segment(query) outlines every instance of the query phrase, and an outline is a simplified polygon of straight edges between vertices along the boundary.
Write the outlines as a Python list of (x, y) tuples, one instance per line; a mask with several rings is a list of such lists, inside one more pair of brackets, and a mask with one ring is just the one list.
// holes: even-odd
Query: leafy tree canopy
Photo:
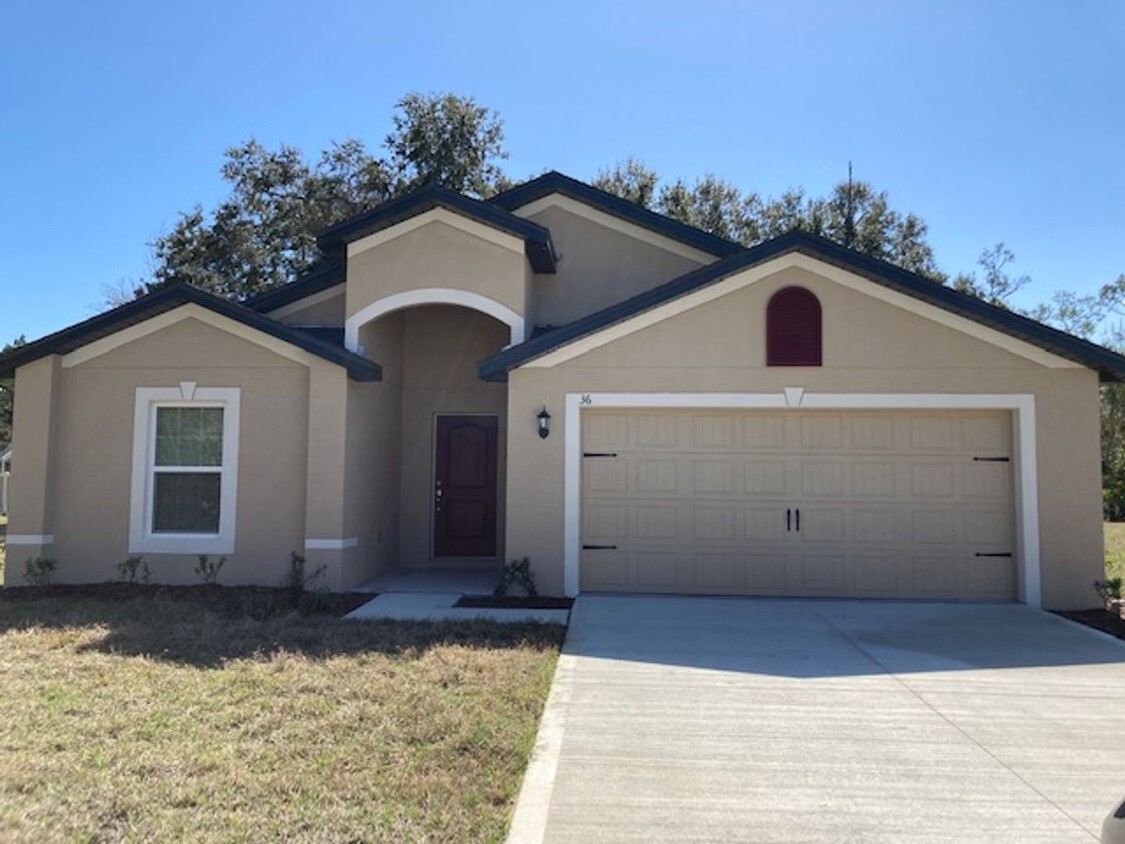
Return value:
[(631, 158), (599, 173), (594, 183), (597, 187), (685, 223), (747, 246), (751, 246), (795, 229), (808, 231), (938, 280), (945, 280), (935, 265), (932, 249), (926, 241), (927, 227), (923, 220), (914, 214), (901, 214), (890, 207), (887, 192), (875, 190), (868, 182), (848, 180), (837, 184), (827, 197), (809, 197), (802, 188), (792, 189), (777, 197), (764, 197), (753, 191), (744, 193), (732, 184), (710, 173), (689, 184), (681, 179), (662, 185), (658, 175), (636, 159)]
[(153, 277), (133, 289), (107, 288), (106, 297), (113, 305), (175, 280), (185, 280), (201, 288), (232, 299), (242, 299), (297, 278), (324, 260), (315, 245), (316, 235), (330, 225), (419, 186), (432, 183), (485, 198), (508, 185), (498, 163), (505, 158), (502, 124), (497, 114), (457, 94), (409, 94), (397, 103), (392, 132), (384, 139), (382, 157), (372, 153), (356, 138), (333, 143), (314, 164), (306, 161), (299, 149), (285, 144), (272, 151), (253, 139), (227, 150), (220, 174), (231, 187), (230, 195), (209, 213), (199, 206), (181, 215), (174, 227), (153, 242)]
[[(13, 402), (13, 379), (0, 379), (0, 448), (10, 444), (12, 440)], [(5, 354), (26, 344), (26, 338), (22, 335), (0, 349), (0, 354)]]

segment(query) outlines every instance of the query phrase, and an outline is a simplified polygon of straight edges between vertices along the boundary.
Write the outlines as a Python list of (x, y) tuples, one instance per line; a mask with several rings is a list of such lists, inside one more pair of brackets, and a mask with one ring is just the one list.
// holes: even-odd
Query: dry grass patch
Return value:
[(362, 622), (292, 616), (265, 622), (221, 617), (192, 604), (151, 598), (116, 602), (84, 598), (0, 600), (0, 759), (0, 839), (7, 841), (501, 841), (530, 751), (562, 637), (560, 627)]

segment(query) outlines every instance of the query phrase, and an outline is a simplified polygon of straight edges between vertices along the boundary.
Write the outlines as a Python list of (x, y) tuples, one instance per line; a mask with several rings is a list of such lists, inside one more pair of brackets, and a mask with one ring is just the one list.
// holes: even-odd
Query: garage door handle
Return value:
[(995, 553), (977, 552), (974, 556), (979, 557), (1011, 558), (1012, 556), (1011, 552)]
[(800, 533), (800, 511), (798, 507), (795, 511), (795, 521), (796, 531)]
[(791, 508), (787, 508), (786, 515), (786, 526), (787, 532), (791, 531)]
[(585, 544), (581, 547), (585, 550), (617, 550), (617, 545), (603, 545), (589, 544)]

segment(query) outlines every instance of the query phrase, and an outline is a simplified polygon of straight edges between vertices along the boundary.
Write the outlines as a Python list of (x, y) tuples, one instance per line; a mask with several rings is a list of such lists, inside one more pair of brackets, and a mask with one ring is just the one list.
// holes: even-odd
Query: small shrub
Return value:
[(1097, 580), (1093, 582), (1093, 587), (1107, 609), (1111, 610), (1118, 609), (1122, 600), (1123, 580), (1121, 577), (1115, 577), (1102, 580)]
[(131, 555), (116, 565), (121, 581), (129, 583), (148, 583), (150, 579), (150, 568), (142, 555)]
[(296, 552), (291, 552), (288, 571), (283, 585), (290, 591), (293, 602), (295, 606), (299, 605), (302, 597), (308, 589), (310, 584), (321, 576), (325, 572), (326, 568), (323, 564), (310, 574), (306, 572), (307, 561), (304, 556)]
[(331, 614), (336, 610), (336, 603), (333, 594), (324, 586), (303, 593), (300, 600), (299, 611), (304, 615)]
[(513, 585), (521, 587), (528, 597), (537, 597), (537, 591), (533, 574), (530, 568), (530, 561), (527, 556), (520, 560), (514, 560), (505, 565), (501, 571), (499, 580), (494, 590), (494, 596), (501, 597), (507, 595), (509, 590)]
[(31, 586), (49, 586), (57, 566), (57, 560), (37, 556), (27, 559), (25, 563), (25, 578)]
[(217, 583), (218, 576), (226, 561), (227, 557), (222, 557), (216, 561), (212, 562), (207, 555), (199, 555), (198, 562), (195, 572), (205, 584), (212, 585)]

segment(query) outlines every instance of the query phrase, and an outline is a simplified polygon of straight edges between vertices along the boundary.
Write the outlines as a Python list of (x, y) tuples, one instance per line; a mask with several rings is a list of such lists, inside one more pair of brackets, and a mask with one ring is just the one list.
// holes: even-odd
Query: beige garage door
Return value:
[(706, 410), (634, 411), (589, 410), (583, 413), (583, 492), (580, 585), (584, 591), (604, 591), (993, 600), (1012, 600), (1016, 596), (1011, 421), (1008, 412), (744, 411)]

